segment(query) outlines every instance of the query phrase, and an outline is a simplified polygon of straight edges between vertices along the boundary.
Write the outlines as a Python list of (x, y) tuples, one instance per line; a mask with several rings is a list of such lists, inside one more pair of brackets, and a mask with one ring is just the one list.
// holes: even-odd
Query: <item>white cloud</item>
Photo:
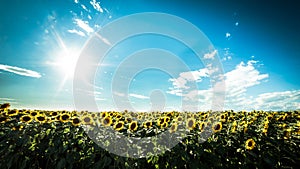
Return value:
[(24, 76), (32, 77), (36, 78), (40, 78), (41, 76), (41, 74), (37, 72), (30, 70), (26, 69), (13, 66), (6, 65), (0, 64), (0, 70), (2, 70), (13, 73)]
[(81, 4), (81, 7), (86, 11), (88, 11), (87, 7), (85, 5)]
[(208, 72), (209, 72), (207, 68), (203, 68), (198, 70), (185, 72), (180, 73), (178, 78), (172, 78), (168, 80), (172, 82), (173, 88), (171, 88), (175, 90), (180, 89), (187, 89), (190, 87), (186, 86), (187, 82), (198, 82), (202, 81), (203, 76), (204, 77), (208, 77)]
[[(232, 70), (224, 74), (224, 81), (217, 82), (214, 86), (204, 90), (191, 90), (186, 93), (181, 92), (183, 88), (184, 90), (185, 83), (180, 84), (172, 82), (173, 87), (170, 87), (167, 93), (178, 96), (182, 96), (185, 101), (189, 102), (198, 101), (196, 107), (197, 105), (199, 110), (208, 110), (212, 109), (212, 101), (214, 92), (226, 92), (224, 105), (224, 109), (243, 110), (272, 110), (276, 111), (283, 110), (293, 110), (300, 109), (300, 90), (291, 90), (280, 92), (262, 93), (255, 97), (246, 94), (247, 90), (251, 87), (257, 86), (262, 82), (268, 79), (269, 75), (259, 72), (255, 67), (258, 62), (253, 60), (251, 60), (246, 63), (242, 62), (239, 64)], [(191, 78), (190, 74), (182, 73), (180, 77), (187, 81)], [(222, 100), (214, 102), (218, 103), (222, 103)], [(186, 108), (191, 105), (184, 105)]]
[(255, 106), (254, 107), (255, 109), (274, 110), (291, 110), (300, 109), (300, 90), (290, 90), (292, 91), (274, 92), (259, 94), (257, 98), (253, 100), (251, 104)]
[[(186, 82), (192, 79), (190, 74), (196, 74), (196, 78), (202, 80), (200, 79), (204, 77), (208, 77), (208, 72), (212, 73), (218, 71), (218, 68), (213, 68), (209, 64), (207, 69), (202, 69), (201, 73), (181, 73), (179, 78), (170, 80), (174, 83), (171, 84), (173, 85), (167, 93), (179, 96), (183, 96), (184, 100), (196, 101), (198, 100), (201, 104), (199, 108), (202, 110), (207, 108), (210, 109), (210, 105), (212, 102), (213, 97), (213, 93), (218, 94), (226, 93), (225, 106), (230, 108), (238, 106), (240, 107), (243, 106), (244, 102), (246, 100), (246, 95), (247, 89), (253, 86), (260, 84), (264, 80), (268, 78), (268, 74), (262, 74), (254, 67), (257, 61), (250, 60), (245, 65), (244, 61), (239, 64), (232, 70), (226, 73), (222, 76), (223, 78), (218, 81), (211, 87), (205, 90), (192, 90), (187, 92), (183, 94), (179, 89), (187, 89)], [(181, 78), (184, 80), (177, 80)]]
[(77, 29), (71, 29), (73, 30), (68, 30), (69, 33), (73, 33), (78, 35), (84, 37), (86, 36), (84, 32), (76, 30)]
[(101, 13), (103, 13), (103, 10), (101, 6), (100, 7), (100, 2), (98, 2), (95, 0), (91, 0), (90, 3), (93, 7), (93, 8)]
[(228, 32), (225, 34), (226, 38), (228, 38), (232, 35)]
[(182, 90), (180, 89), (169, 88), (170, 90), (166, 92), (166, 93), (178, 96), (182, 96)]
[(82, 29), (88, 33), (90, 33), (94, 32), (93, 28), (92, 28), (88, 25), (88, 21), (84, 21), (80, 19), (75, 19), (75, 22), (77, 25), (78, 26)]
[(113, 92), (113, 94), (120, 97), (124, 97), (126, 95), (124, 93), (116, 92), (117, 91)]
[(74, 0), (75, 4), (76, 3), (80, 2), (78, 0)]
[(100, 101), (106, 101), (108, 99), (102, 98), (97, 98), (96, 96), (95, 100)]
[(1, 101), (14, 101), (16, 99), (8, 98), (0, 98)]
[(256, 68), (255, 70), (254, 64), (258, 62), (257, 61), (249, 60), (246, 65), (243, 61), (238, 65), (237, 65), (235, 69), (225, 74), (225, 82), (227, 90), (227, 95), (232, 96), (238, 95), (242, 94), (246, 92), (247, 88), (260, 84), (262, 80), (266, 79), (270, 76), (267, 74), (261, 74)]
[(217, 54), (217, 50), (212, 51), (211, 53), (207, 53), (204, 55), (204, 59), (214, 59), (215, 55)]
[(129, 93), (129, 96), (134, 97), (140, 99), (149, 99), (149, 97), (143, 95), (135, 94), (131, 93), (130, 95)]

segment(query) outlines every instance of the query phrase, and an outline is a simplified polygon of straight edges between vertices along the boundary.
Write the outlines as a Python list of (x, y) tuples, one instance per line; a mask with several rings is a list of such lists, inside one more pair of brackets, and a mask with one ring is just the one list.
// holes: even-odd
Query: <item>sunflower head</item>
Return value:
[(144, 122), (144, 126), (143, 124), (144, 128), (150, 128), (152, 125), (152, 121), (148, 121)]
[(19, 111), (15, 109), (13, 110), (9, 110), (7, 113), (8, 116), (14, 116), (18, 115), (18, 113)]
[(195, 128), (196, 124), (195, 119), (192, 117), (187, 119), (186, 124), (187, 129), (192, 130)]
[(165, 122), (163, 122), (160, 126), (162, 129), (168, 127), (169, 123)]
[(252, 138), (250, 139), (248, 139), (245, 144), (245, 148), (248, 150), (252, 150), (255, 146), (256, 143), (255, 142)]
[(222, 123), (220, 122), (216, 122), (218, 123), (214, 123), (212, 126), (212, 129), (214, 133), (220, 132), (222, 129)]
[(102, 112), (100, 116), (102, 118), (104, 118), (108, 116), (108, 113), (106, 112)]
[(177, 123), (173, 123), (169, 129), (169, 132), (172, 133), (176, 132), (178, 127), (178, 124)]
[(82, 124), (87, 125), (92, 125), (93, 124), (93, 120), (91, 116), (87, 115), (83, 115), (85, 116), (82, 116), (80, 122), (81, 120)]
[(178, 122), (182, 122), (183, 121), (183, 117), (182, 116), (178, 116), (177, 119)]
[(36, 116), (35, 117), (35, 121), (42, 123), (45, 123), (47, 119), (45, 115), (40, 114)]
[(50, 116), (57, 116), (59, 114), (55, 111), (51, 111), (53, 112), (50, 112)]
[(29, 113), (31, 114), (29, 115), (34, 116), (36, 116), (40, 113), (37, 111), (33, 111)]
[(72, 119), (72, 125), (75, 126), (79, 126), (81, 122), (81, 120), (77, 117), (76, 117)]
[(110, 116), (108, 116), (102, 119), (102, 125), (106, 127), (111, 126), (112, 122), (112, 120)]
[(21, 122), (28, 123), (30, 123), (33, 119), (34, 118), (30, 115), (24, 115), (20, 117)]
[(159, 126), (164, 123), (164, 118), (160, 117), (162, 118), (158, 118), (157, 121), (157, 125)]
[(60, 115), (60, 119), (58, 119), (62, 122), (68, 122), (70, 118), (70, 114), (68, 113), (64, 113)]
[(206, 122), (200, 122), (199, 125), (199, 130), (202, 131), (203, 131), (207, 124)]
[(136, 121), (132, 121), (129, 125), (129, 130), (132, 132), (137, 130), (138, 128), (138, 122)]
[(124, 122), (123, 121), (119, 121), (114, 125), (114, 129), (117, 131), (119, 131), (123, 129), (124, 127)]

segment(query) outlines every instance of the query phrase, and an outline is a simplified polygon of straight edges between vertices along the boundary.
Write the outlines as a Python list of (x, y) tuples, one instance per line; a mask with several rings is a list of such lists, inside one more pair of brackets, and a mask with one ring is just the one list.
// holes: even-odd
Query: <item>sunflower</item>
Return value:
[(77, 117), (76, 117), (72, 119), (72, 125), (75, 126), (79, 126), (81, 122), (79, 118)]
[(70, 118), (70, 114), (68, 113), (63, 113), (62, 115), (61, 113), (59, 120), (62, 122), (68, 122), (68, 121)]
[(200, 122), (199, 125), (199, 130), (202, 131), (203, 131), (204, 127), (205, 128), (207, 123), (205, 122)]
[(165, 118), (164, 116), (164, 122), (168, 123), (170, 121), (170, 117), (166, 116)]
[(40, 114), (36, 116), (35, 117), (35, 121), (42, 123), (45, 123), (47, 119), (46, 119), (45, 115)]
[(129, 130), (132, 131), (136, 131), (138, 127), (138, 125), (137, 121), (132, 121), (129, 125)]
[(122, 117), (122, 115), (121, 114), (117, 114), (116, 117), (116, 119), (120, 120)]
[(178, 124), (177, 123), (173, 123), (169, 129), (169, 132), (172, 133), (176, 132), (178, 127)]
[(224, 113), (220, 115), (220, 121), (225, 122), (226, 120), (226, 113)]
[(114, 125), (114, 129), (117, 131), (119, 131), (123, 129), (124, 127), (124, 122), (123, 121), (119, 121)]
[(132, 122), (132, 118), (130, 117), (126, 117), (125, 120), (125, 122), (130, 123)]
[(144, 122), (143, 126), (145, 127), (143, 128), (150, 128), (152, 125), (152, 121), (148, 121)]
[(162, 118), (158, 118), (157, 121), (157, 125), (159, 126), (164, 123), (164, 118), (160, 117)]
[(179, 122), (182, 122), (183, 121), (183, 117), (182, 116), (178, 116), (176, 120)]
[(81, 117), (82, 124), (86, 125), (90, 125), (93, 124), (93, 118), (92, 120), (91, 116), (87, 115), (85, 115)]
[(102, 112), (100, 116), (102, 118), (104, 118), (108, 116), (108, 113), (106, 112)]
[(39, 112), (37, 111), (32, 111), (34, 112), (30, 112), (30, 115), (34, 117), (35, 116), (39, 114)]
[(15, 110), (11, 110), (7, 112), (7, 115), (10, 116), (14, 116), (18, 115), (18, 110), (14, 109)]
[(59, 114), (55, 111), (51, 111), (53, 112), (50, 112), (50, 116), (54, 116), (53, 117), (58, 115)]
[(255, 142), (252, 138), (250, 139), (248, 139), (245, 144), (245, 148), (248, 150), (252, 150), (255, 146), (256, 143)]
[(187, 129), (192, 130), (195, 128), (196, 124), (195, 119), (193, 118), (188, 118), (187, 121), (186, 125)]
[(168, 127), (168, 123), (167, 122), (163, 122), (160, 126), (161, 128), (165, 128)]
[(33, 119), (34, 118), (30, 115), (24, 115), (20, 117), (21, 122), (30, 123)]
[(102, 125), (106, 127), (110, 126), (112, 124), (112, 120), (110, 116), (108, 116), (103, 119), (102, 120)]
[(218, 123), (213, 124), (212, 129), (214, 132), (214, 133), (219, 132), (222, 130), (222, 123), (220, 122), (216, 122)]

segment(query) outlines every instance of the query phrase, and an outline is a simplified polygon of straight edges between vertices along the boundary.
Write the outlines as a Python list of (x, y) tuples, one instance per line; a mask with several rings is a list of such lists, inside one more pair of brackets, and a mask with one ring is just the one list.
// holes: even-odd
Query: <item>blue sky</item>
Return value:
[[(300, 63), (300, 54), (297, 49), (300, 41), (300, 24), (298, 20), (300, 13), (297, 4), (292, 1), (279, 2), (267, 1), (227, 1), (215, 0), (211, 1), (131, 0), (120, 1), (76, 0), (53, 1), (47, 0), (31, 0), (23, 1), (14, 0), (0, 2), (0, 102), (10, 102), (13, 108), (60, 109), (75, 109), (73, 85), (74, 73), (79, 56), (83, 56), (84, 45), (100, 30), (108, 24), (122, 17), (143, 12), (154, 12), (170, 14), (186, 20), (203, 32), (203, 37), (199, 37), (198, 42), (208, 42), (215, 47), (200, 57), (210, 57), (221, 62), (226, 87), (223, 109), (244, 110), (260, 109), (265, 110), (285, 110), (300, 109), (300, 81), (297, 70)], [(93, 85), (94, 91), (85, 90), (85, 94), (94, 96), (99, 110), (121, 110), (126, 109), (139, 111), (162, 110), (189, 110), (187, 104), (195, 104), (198, 110), (206, 110), (211, 109), (212, 95), (213, 90), (209, 71), (213, 70), (199, 59), (195, 53), (187, 46), (173, 38), (156, 34), (143, 34), (129, 37), (112, 47), (97, 68)], [(169, 23), (157, 23), (153, 21), (140, 21), (146, 23), (167, 27)], [(136, 28), (132, 25), (127, 27), (120, 27), (119, 31), (127, 31)], [(165, 72), (161, 69), (150, 67), (151, 64), (165, 68), (171, 72)], [(189, 34), (188, 29), (182, 28), (182, 34)], [(170, 64), (159, 64), (168, 59)], [(189, 86), (196, 83), (196, 88)]]

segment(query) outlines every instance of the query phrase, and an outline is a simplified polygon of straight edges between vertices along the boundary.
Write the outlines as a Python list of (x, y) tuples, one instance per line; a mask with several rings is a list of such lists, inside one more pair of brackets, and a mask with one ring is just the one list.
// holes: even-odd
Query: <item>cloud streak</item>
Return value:
[(86, 36), (84, 32), (76, 30), (77, 29), (71, 29), (73, 30), (68, 30), (69, 33), (77, 34), (78, 35), (84, 37)]
[(90, 0), (90, 4), (94, 7), (93, 8), (101, 13), (103, 13), (103, 10), (101, 6), (100, 7), (100, 2), (95, 1), (97, 0), (92, 0), (91, 2)]
[(140, 99), (149, 99), (149, 97), (143, 95), (135, 94), (131, 93), (130, 95), (129, 93), (129, 96), (134, 97)]
[(41, 74), (35, 71), (30, 70), (18, 67), (6, 65), (0, 64), (0, 70), (6, 71), (9, 72), (23, 76), (33, 77), (34, 78), (40, 78), (41, 76)]

